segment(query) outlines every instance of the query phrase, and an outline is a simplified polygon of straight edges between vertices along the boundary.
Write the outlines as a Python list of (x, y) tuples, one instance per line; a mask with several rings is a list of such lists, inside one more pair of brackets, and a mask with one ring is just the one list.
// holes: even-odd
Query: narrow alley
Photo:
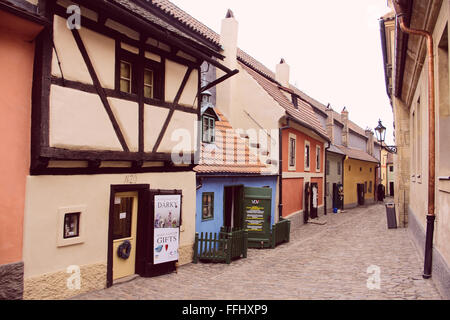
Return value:
[[(107, 289), (78, 296), (74, 299), (88, 300), (106, 299), (197, 300), (284, 300), (323, 299), (327, 300), (368, 299), (375, 300), (394, 299), (442, 299), (432, 280), (423, 280), (422, 275), (423, 262), (407, 233), (407, 229), (387, 229), (385, 207), (381, 204), (371, 206), (349, 210), (339, 214), (330, 214), (321, 218), (326, 224), (308, 224), (293, 231), (290, 242), (274, 249), (258, 250), (249, 250), (248, 258), (235, 261), (230, 265), (205, 263), (192, 264), (179, 268), (178, 273), (148, 279), (140, 278)], [(369, 290), (368, 280), (379, 266), (380, 276), (379, 290), (376, 284)]]

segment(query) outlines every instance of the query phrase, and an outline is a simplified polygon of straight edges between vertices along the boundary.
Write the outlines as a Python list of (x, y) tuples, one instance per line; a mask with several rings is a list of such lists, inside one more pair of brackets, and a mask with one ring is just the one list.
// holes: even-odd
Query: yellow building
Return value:
[(343, 163), (344, 169), (343, 167), (344, 204), (344, 208), (350, 208), (375, 202), (376, 188), (376, 175), (378, 164), (378, 160), (364, 152), (356, 149), (347, 148), (340, 146), (347, 155)]

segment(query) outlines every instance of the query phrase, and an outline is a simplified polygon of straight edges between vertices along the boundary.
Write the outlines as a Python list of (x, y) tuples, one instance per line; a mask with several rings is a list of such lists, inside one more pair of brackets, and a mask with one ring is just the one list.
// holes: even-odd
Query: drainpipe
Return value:
[(433, 240), (435, 216), (435, 95), (434, 72), (434, 47), (432, 34), (424, 30), (411, 29), (406, 26), (404, 20), (404, 13), (397, 10), (401, 9), (397, 0), (394, 6), (394, 10), (400, 24), (401, 30), (406, 33), (419, 36), (426, 37), (427, 40), (429, 64), (428, 81), (429, 111), (429, 153), (428, 192), (428, 205), (427, 224), (423, 278), (428, 280), (432, 275), (432, 256)]
[(279, 181), (279, 202), (278, 206), (279, 210), (279, 218), (282, 218), (283, 209), (282, 196), (283, 192), (282, 191), (282, 182), (283, 164), (282, 143), (282, 137), (283, 131), (290, 128), (290, 120), (288, 117), (286, 126), (279, 128), (279, 175), (278, 173)]
[(328, 151), (331, 146), (331, 142), (328, 142), (328, 146), (325, 149), (325, 159), (324, 178), (324, 188), (323, 186), (324, 194), (324, 215), (327, 215), (327, 190), (328, 192), (327, 183), (327, 163), (327, 159)]

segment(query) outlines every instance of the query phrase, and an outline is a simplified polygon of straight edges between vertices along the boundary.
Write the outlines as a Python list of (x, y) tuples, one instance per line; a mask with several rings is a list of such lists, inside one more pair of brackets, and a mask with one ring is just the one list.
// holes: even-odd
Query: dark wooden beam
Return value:
[(111, 122), (116, 133), (118, 139), (124, 151), (130, 152), (127, 145), (124, 137), (122, 133), (119, 125), (109, 104), (107, 97), (103, 88), (101, 85), (92, 63), (83, 42), (79, 33), (77, 29), (72, 29), (72, 33), (83, 58), (85, 62), (98, 94), (102, 102)]
[(183, 80), (177, 93), (174, 100), (173, 104), (171, 108), (164, 124), (156, 142), (153, 148), (153, 152), (155, 153), (159, 147), (162, 140), (164, 136), (175, 110), (175, 105), (177, 105), (186, 85), (191, 73), (193, 69), (189, 66), (184, 76)]
[[(51, 77), (51, 84), (59, 86), (73, 89), (92, 94), (97, 94), (97, 88), (93, 85), (65, 79), (64, 82), (61, 78), (55, 77)], [(135, 94), (126, 93), (111, 89), (104, 89), (105, 93), (107, 97), (120, 99), (138, 103), (140, 98)], [(173, 104), (164, 102), (160, 100), (148, 98), (143, 98), (144, 103), (149, 105), (154, 106), (170, 109)], [(174, 106), (175, 110), (188, 113), (194, 114), (198, 114), (198, 108), (187, 107), (183, 105), (178, 104)]]
[[(92, 161), (142, 161), (171, 161), (173, 156), (169, 153), (145, 153), (135, 152), (113, 151), (103, 151), (81, 150), (73, 150), (50, 147), (43, 147), (41, 152), (42, 157), (54, 160), (70, 160), (77, 161), (75, 160)], [(188, 154), (190, 157), (191, 153)]]

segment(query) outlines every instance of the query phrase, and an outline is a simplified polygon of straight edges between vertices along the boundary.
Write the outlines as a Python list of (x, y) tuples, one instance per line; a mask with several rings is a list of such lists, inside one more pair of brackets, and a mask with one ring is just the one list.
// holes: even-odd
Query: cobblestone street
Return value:
[[(379, 204), (368, 207), (349, 210), (343, 213), (321, 217), (321, 221), (326, 221), (326, 225), (308, 224), (297, 229), (291, 235), (291, 242), (280, 246), (275, 249), (257, 250), (249, 250), (248, 258), (235, 261), (231, 265), (221, 264), (190, 264), (179, 268), (178, 273), (148, 279), (140, 278), (107, 289), (78, 296), (76, 299), (131, 299), (172, 300), (195, 299), (237, 300), (344, 299), (441, 299), (439, 294), (432, 280), (424, 281), (422, 275), (423, 262), (407, 233), (406, 229), (388, 230), (384, 205)], [(367, 281), (371, 274), (367, 273), (368, 266), (379, 266), (381, 279), (380, 289), (368, 290)]]

